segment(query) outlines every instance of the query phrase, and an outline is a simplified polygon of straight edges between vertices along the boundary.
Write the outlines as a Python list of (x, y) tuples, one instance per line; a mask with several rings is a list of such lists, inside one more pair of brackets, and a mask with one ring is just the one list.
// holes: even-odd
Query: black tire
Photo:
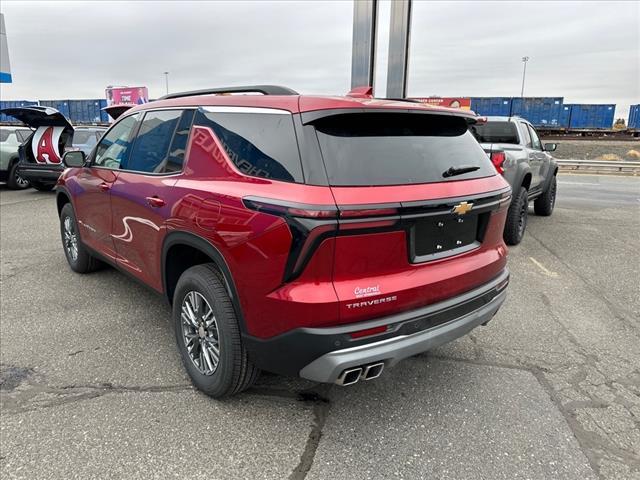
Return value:
[[(60, 219), (60, 224), (61, 238), (64, 252), (70, 267), (74, 271), (78, 273), (90, 273), (102, 267), (103, 263), (91, 255), (86, 247), (82, 243), (80, 239), (78, 226), (73, 208), (71, 204), (67, 202), (61, 210)], [(72, 234), (75, 235), (75, 244), (77, 249), (77, 253), (74, 259), (70, 244), (71, 240), (65, 236), (65, 223), (69, 218), (69, 226)]]
[(525, 187), (521, 187), (517, 195), (513, 198), (507, 214), (505, 225), (503, 238), (508, 245), (516, 245), (521, 242), (526, 229), (528, 210), (528, 192)]
[[(173, 315), (177, 345), (184, 365), (193, 383), (197, 388), (213, 398), (220, 398), (238, 393), (250, 387), (259, 376), (259, 369), (252, 364), (242, 343), (239, 326), (232, 302), (225, 288), (223, 278), (213, 264), (202, 264), (187, 269), (181, 276), (177, 284), (173, 300)], [(182, 310), (190, 292), (200, 293), (214, 313), (216, 326), (215, 331), (218, 337), (219, 359), (216, 368), (209, 375), (201, 372), (187, 349), (187, 341), (184, 336)], [(204, 330), (199, 339), (195, 339), (196, 343), (205, 335)], [(187, 321), (187, 330), (192, 329)], [(193, 346), (194, 351), (202, 348)]]
[(20, 190), (28, 188), (30, 185), (28, 181), (24, 179), (18, 174), (17, 169), (18, 165), (18, 161), (13, 161), (10, 167), (8, 173), (7, 182), (7, 188), (15, 190)]
[(53, 190), (53, 189), (55, 185), (51, 184), (43, 183), (35, 181), (31, 181), (30, 184), (33, 188), (39, 191), (46, 192)]
[(555, 174), (550, 181), (546, 191), (539, 197), (534, 201), (534, 210), (537, 215), (544, 216), (549, 216), (552, 214), (555, 204), (557, 189), (557, 180)]

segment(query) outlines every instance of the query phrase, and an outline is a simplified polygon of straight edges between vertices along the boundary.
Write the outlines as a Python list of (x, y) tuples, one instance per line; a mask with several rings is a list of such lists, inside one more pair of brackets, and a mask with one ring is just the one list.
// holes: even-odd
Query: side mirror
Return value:
[(555, 143), (545, 143), (544, 146), (544, 151), (551, 152), (555, 151), (556, 150), (558, 145)]
[(63, 155), (62, 160), (63, 164), (67, 167), (78, 168), (83, 166), (86, 162), (86, 156), (84, 152), (79, 150), (72, 151), (68, 151)]

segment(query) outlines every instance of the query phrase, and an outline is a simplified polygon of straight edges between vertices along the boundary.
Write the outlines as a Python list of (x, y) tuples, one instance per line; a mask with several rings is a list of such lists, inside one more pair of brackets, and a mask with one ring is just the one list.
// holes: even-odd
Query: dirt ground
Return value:
[[(565, 159), (596, 160), (617, 160), (640, 161), (640, 139), (633, 141), (615, 141), (593, 140), (549, 140), (546, 142), (554, 142), (558, 144), (558, 148), (553, 154), (556, 158)], [(636, 153), (629, 153), (635, 151)]]

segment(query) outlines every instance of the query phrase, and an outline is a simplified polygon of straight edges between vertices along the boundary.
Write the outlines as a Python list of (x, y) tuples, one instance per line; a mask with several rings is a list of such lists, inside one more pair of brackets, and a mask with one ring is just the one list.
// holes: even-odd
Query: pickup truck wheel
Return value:
[(259, 371), (251, 362), (241, 340), (240, 332), (233, 305), (224, 285), (222, 277), (213, 264), (204, 264), (189, 268), (181, 276), (177, 284), (173, 300), (173, 317), (177, 344), (185, 367), (195, 386), (211, 397), (218, 398), (239, 393), (252, 385), (258, 377)]
[(47, 184), (39, 182), (31, 182), (31, 186), (36, 190), (44, 192), (53, 190), (54, 186), (53, 184)]
[(18, 163), (17, 161), (13, 161), (8, 172), (7, 183), (7, 187), (10, 189), (19, 190), (28, 188), (30, 185), (28, 181), (20, 176), (17, 171)]
[(521, 187), (517, 195), (513, 199), (508, 211), (505, 226), (503, 238), (508, 245), (516, 245), (520, 243), (524, 235), (527, 223), (528, 205), (528, 192), (526, 188)]
[(60, 220), (60, 226), (63, 249), (68, 262), (72, 270), (78, 273), (89, 273), (98, 269), (104, 264), (91, 255), (87, 249), (82, 243), (79, 235), (77, 223), (72, 205), (68, 203), (61, 209)]
[(549, 185), (546, 191), (539, 197), (534, 201), (534, 210), (537, 215), (544, 216), (549, 216), (552, 214), (555, 204), (557, 188), (557, 180), (555, 175), (550, 181)]

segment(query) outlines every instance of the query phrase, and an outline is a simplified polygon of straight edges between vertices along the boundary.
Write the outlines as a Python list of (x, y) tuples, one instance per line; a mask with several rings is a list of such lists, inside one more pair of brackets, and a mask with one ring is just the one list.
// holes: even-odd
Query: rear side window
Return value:
[(162, 173), (168, 157), (169, 149), (175, 131), (182, 113), (182, 110), (165, 110), (163, 111), (151, 111), (146, 113), (142, 122), (134, 144), (132, 152), (126, 164), (123, 169), (134, 171), (152, 173)]
[(277, 180), (302, 183), (303, 179), (302, 170), (293, 121), (291, 114), (274, 110), (274, 113), (249, 113), (210, 111), (203, 109), (196, 113), (196, 124), (211, 128), (222, 144), (228, 156), (239, 170), (247, 175)]
[[(339, 186), (395, 185), (439, 182), (483, 177), (495, 175), (495, 171), (486, 154), (468, 130), (465, 119), (453, 116), (439, 115), (395, 113), (355, 113), (322, 118), (314, 123), (330, 185)], [(479, 167), (474, 171), (451, 177), (444, 177), (443, 173), (452, 167)]]
[(480, 143), (496, 143), (519, 144), (519, 140), (516, 127), (514, 123), (505, 121), (491, 121), (484, 124), (477, 124), (470, 127), (471, 131)]
[(542, 150), (542, 147), (541, 142), (535, 130), (530, 126), (528, 126), (531, 138), (531, 146), (533, 149)]
[(19, 142), (22, 143), (26, 141), (32, 133), (32, 131), (30, 130), (16, 130), (16, 134)]
[(169, 151), (166, 164), (163, 171), (168, 173), (181, 171), (184, 162), (184, 158), (190, 131), (191, 124), (193, 120), (194, 112), (193, 110), (185, 110), (181, 117)]
[(531, 147), (531, 138), (529, 132), (529, 130), (526, 124), (522, 122), (520, 122), (520, 129), (522, 133), (523, 138), (523, 142), (527, 147)]

